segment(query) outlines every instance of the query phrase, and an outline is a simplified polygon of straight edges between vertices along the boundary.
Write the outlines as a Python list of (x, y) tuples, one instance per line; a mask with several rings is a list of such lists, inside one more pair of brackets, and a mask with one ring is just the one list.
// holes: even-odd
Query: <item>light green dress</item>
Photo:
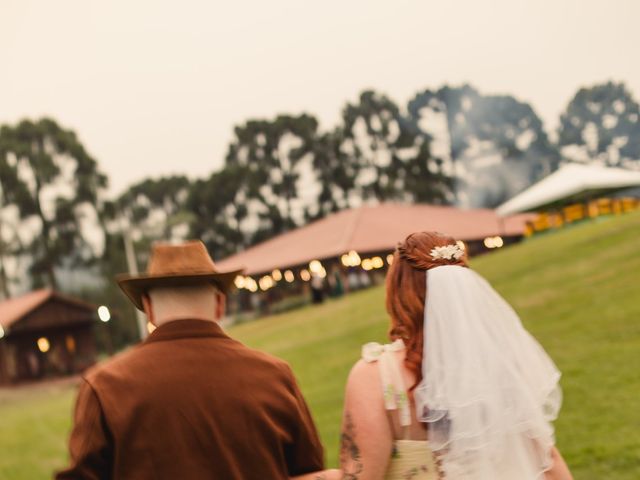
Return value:
[(412, 421), (409, 398), (402, 376), (400, 367), (394, 353), (405, 348), (402, 340), (397, 340), (392, 344), (383, 345), (376, 343), (367, 343), (362, 350), (362, 358), (367, 362), (375, 362), (379, 364), (385, 408), (391, 413), (396, 411), (404, 433), (405, 438), (394, 440), (392, 457), (385, 475), (385, 480), (437, 480), (444, 479), (440, 463), (430, 448), (427, 440), (411, 440), (406, 438)]

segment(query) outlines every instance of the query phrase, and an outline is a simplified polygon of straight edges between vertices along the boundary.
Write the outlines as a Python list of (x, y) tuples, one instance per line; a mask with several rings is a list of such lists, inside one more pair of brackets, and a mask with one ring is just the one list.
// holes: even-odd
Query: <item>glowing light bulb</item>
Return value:
[(258, 285), (256, 281), (252, 278), (247, 276), (246, 281), (246, 287), (250, 292), (255, 293), (258, 289)]
[(245, 287), (245, 285), (246, 281), (244, 277), (240, 275), (237, 275), (234, 281), (235, 286), (239, 289), (241, 289)]
[(47, 338), (46, 337), (42, 337), (37, 340), (37, 345), (39, 350), (43, 353), (44, 353), (48, 352), (50, 348), (50, 344)]
[(359, 255), (356, 251), (353, 250), (348, 253), (350, 264), (350, 266), (356, 266), (360, 265), (361, 261), (361, 259)]
[(321, 262), (317, 260), (314, 260), (309, 263), (309, 269), (311, 273), (319, 273), (323, 268)]
[(111, 315), (109, 310), (108, 307), (107, 307), (103, 305), (99, 307), (97, 311), (99, 319), (103, 322), (107, 322), (111, 319)]

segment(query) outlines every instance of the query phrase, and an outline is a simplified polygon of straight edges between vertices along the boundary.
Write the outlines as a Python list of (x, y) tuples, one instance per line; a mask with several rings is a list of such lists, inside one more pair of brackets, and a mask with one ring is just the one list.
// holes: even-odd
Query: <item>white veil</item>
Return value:
[(532, 480), (542, 478), (542, 472), (551, 467), (551, 449), (554, 443), (553, 422), (561, 406), (560, 373), (540, 345), (523, 327), (517, 314), (485, 280), (471, 269), (458, 266), (441, 266), (428, 270), (424, 325), (423, 379), (414, 392), (418, 419), (428, 424), (430, 447), (441, 459), (447, 478), (458, 480)]

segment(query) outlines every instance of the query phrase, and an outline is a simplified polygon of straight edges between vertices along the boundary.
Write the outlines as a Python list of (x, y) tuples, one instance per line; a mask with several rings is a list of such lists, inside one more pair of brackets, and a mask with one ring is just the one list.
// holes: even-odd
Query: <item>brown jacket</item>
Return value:
[(216, 323), (202, 320), (178, 320), (159, 327), (140, 345), (87, 373), (80, 387), (69, 445), (72, 466), (56, 475), (56, 479), (164, 479), (277, 480), (323, 469), (323, 450), (310, 414), (290, 368), (284, 361), (250, 349), (225, 335)]

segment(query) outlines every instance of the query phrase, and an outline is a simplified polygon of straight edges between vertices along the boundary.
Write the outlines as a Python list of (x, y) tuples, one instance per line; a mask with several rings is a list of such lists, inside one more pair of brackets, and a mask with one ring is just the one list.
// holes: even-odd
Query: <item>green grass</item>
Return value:
[(71, 421), (72, 407), (75, 388), (67, 383), (61, 385), (31, 386), (13, 390), (0, 390), (0, 480), (30, 480), (51, 478), (52, 471), (63, 466), (66, 458), (66, 440)]
[[(559, 446), (577, 479), (604, 479), (628, 480), (640, 478), (640, 251), (640, 212), (617, 217), (603, 218), (537, 237), (474, 260), (473, 267), (486, 277), (516, 308), (528, 329), (538, 338), (563, 372), (564, 405), (556, 425)], [(375, 287), (317, 307), (310, 307), (240, 325), (231, 330), (231, 335), (254, 347), (266, 350), (289, 361), (294, 369), (312, 410), (326, 448), (329, 464), (336, 464), (344, 383), (351, 365), (359, 358), (361, 345), (369, 341), (384, 341), (387, 327), (383, 287)], [(10, 480), (48, 478), (52, 468), (65, 462), (65, 442), (71, 415), (72, 388), (62, 386), (0, 392), (0, 478)]]

